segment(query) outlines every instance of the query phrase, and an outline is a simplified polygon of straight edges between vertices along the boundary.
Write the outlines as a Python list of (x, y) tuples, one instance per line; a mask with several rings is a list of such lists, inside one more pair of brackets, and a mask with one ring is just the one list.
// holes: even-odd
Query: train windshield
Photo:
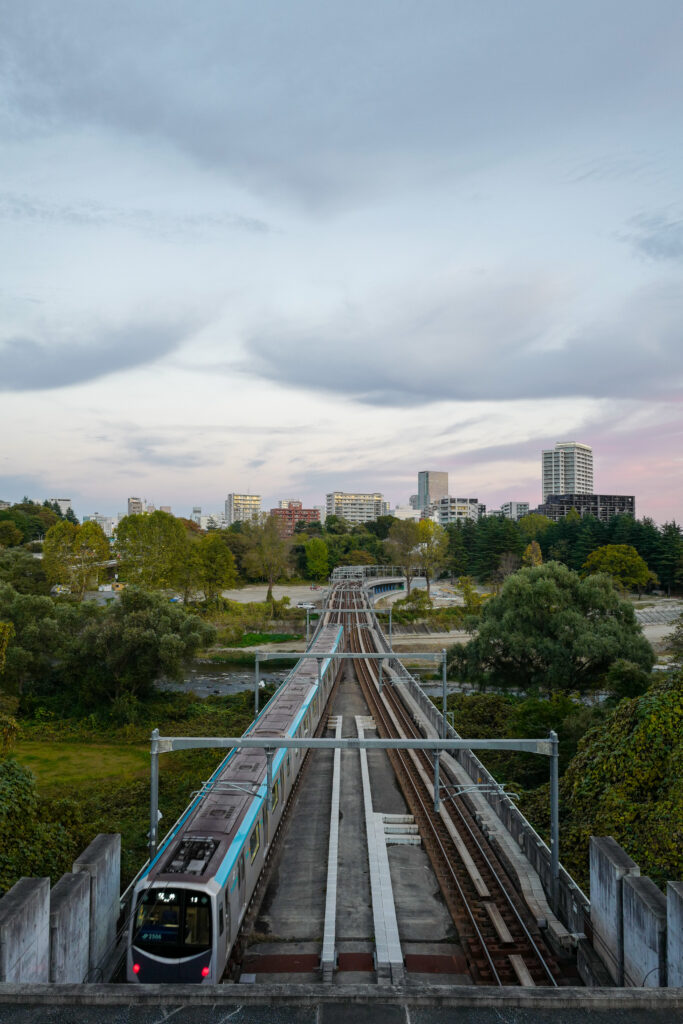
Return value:
[(197, 954), (211, 947), (211, 905), (209, 896), (199, 891), (177, 888), (150, 889), (141, 895), (137, 905), (133, 941), (133, 946), (162, 957), (177, 959)]

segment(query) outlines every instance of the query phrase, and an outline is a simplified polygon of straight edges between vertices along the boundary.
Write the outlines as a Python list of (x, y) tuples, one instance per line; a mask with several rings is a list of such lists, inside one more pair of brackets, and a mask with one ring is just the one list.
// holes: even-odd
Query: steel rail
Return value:
[[(459, 895), (462, 907), (469, 918), (469, 922), (485, 958), (488, 962), (490, 972), (498, 985), (502, 987), (503, 983), (497, 970), (459, 879), (451, 864), (450, 859), (432, 818), (431, 808), (427, 807), (407, 757), (397, 750), (396, 757), (400, 762), (406, 781), (412, 790), (413, 796), (420, 806), (424, 825), (429, 828), (431, 841), (436, 844), (446, 868)], [(352, 647), (355, 642), (360, 648), (357, 665), (360, 669), (359, 676), (365, 675), (366, 698), (370, 697), (369, 702), (379, 714), (381, 723), (386, 731), (390, 732), (392, 728), (388, 721), (388, 717), (381, 705), (372, 680), (373, 676), (369, 663), (362, 658), (364, 646), (360, 636), (360, 631), (357, 626), (351, 631)], [(452, 916), (456, 917), (456, 909), (453, 905), (453, 899), (447, 888), (445, 878), (442, 891)], [(477, 974), (481, 974), (472, 950), (470, 950), (470, 960)], [(468, 938), (468, 947), (472, 941)], [(437, 865), (433, 864), (436, 872)]]

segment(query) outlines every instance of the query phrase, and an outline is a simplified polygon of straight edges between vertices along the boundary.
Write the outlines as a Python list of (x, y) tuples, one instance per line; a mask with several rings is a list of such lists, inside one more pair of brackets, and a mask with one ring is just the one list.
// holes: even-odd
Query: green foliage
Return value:
[(621, 702), (599, 727), (590, 731), (580, 743), (578, 752), (561, 781), (562, 860), (573, 875), (585, 884), (587, 875), (587, 847), (590, 834), (613, 836), (640, 866), (642, 874), (650, 875), (658, 884), (683, 877), (683, 673), (657, 680), (643, 696)]
[(73, 522), (67, 517), (49, 529), (45, 537), (43, 562), (45, 573), (51, 583), (67, 585), (75, 595), (82, 599), (88, 586), (96, 586), (99, 579), (102, 564), (110, 558), (109, 544), (101, 528), (97, 523), (89, 521), (81, 525)]
[(425, 576), (428, 596), (430, 592), (430, 582), (441, 570), (446, 563), (448, 552), (448, 538), (445, 529), (431, 520), (425, 519), (418, 522), (418, 530), (417, 559), (421, 573)]
[(253, 579), (265, 579), (268, 584), (267, 601), (272, 601), (272, 589), (275, 582), (286, 573), (288, 566), (288, 554), (289, 542), (281, 536), (276, 520), (271, 516), (261, 523), (256, 522), (244, 523), (242, 531), (247, 540), (247, 546), (243, 561), (244, 570)]
[(665, 637), (665, 642), (668, 650), (675, 659), (679, 660), (683, 660), (683, 616), (681, 616), (675, 626), (673, 632)]
[(390, 560), (401, 566), (403, 572), (406, 577), (408, 594), (410, 593), (412, 576), (414, 576), (417, 559), (417, 548), (420, 539), (417, 520), (398, 520), (392, 524), (389, 532), (387, 546)]
[(186, 533), (180, 521), (169, 514), (161, 511), (150, 514), (129, 515), (123, 518), (117, 527), (116, 536), (116, 548), (121, 561), (121, 576), (128, 582), (150, 589), (174, 588), (176, 583), (187, 548)]
[(49, 590), (49, 584), (43, 567), (42, 560), (36, 558), (27, 550), (20, 548), (11, 550), (0, 550), (0, 582), (9, 583), (13, 588), (21, 593), (32, 594), (47, 594)]
[(23, 532), (12, 522), (8, 520), (0, 522), (0, 548), (6, 548), (18, 546), (23, 542)]
[(586, 691), (598, 688), (611, 664), (622, 657), (649, 671), (654, 661), (652, 650), (642, 635), (631, 604), (620, 599), (609, 577), (597, 575), (581, 580), (578, 575), (560, 564), (551, 562), (539, 567), (524, 568), (507, 579), (499, 596), (490, 599), (483, 608), (478, 625), (478, 635), (463, 646), (456, 645), (450, 650), (449, 662), (462, 677), (479, 685), (518, 689), (525, 692)]
[(212, 532), (202, 538), (197, 547), (201, 586), (208, 601), (213, 601), (223, 589), (228, 589), (234, 586), (237, 580), (237, 575), (234, 556), (221, 537), (218, 532)]
[(323, 539), (318, 537), (314, 537), (307, 541), (305, 545), (306, 567), (308, 577), (317, 580), (321, 580), (327, 577), (329, 570), (329, 553), (327, 545)]
[(591, 552), (583, 565), (584, 574), (603, 573), (610, 575), (623, 590), (640, 589), (656, 579), (644, 561), (633, 546), (626, 544), (610, 544), (602, 546)]
[(528, 544), (524, 551), (522, 558), (522, 564), (526, 566), (534, 566), (541, 565), (543, 561), (542, 554), (540, 546), (536, 540), (534, 540)]

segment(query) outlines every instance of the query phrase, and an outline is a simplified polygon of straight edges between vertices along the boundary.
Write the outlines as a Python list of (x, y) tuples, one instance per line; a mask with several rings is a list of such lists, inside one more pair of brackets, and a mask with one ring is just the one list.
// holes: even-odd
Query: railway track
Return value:
[[(452, 794), (443, 794), (440, 814), (433, 810), (434, 767), (427, 751), (388, 751), (406, 801), (415, 819), (447, 905), (461, 938), (471, 976), (476, 984), (491, 985), (557, 986), (562, 983), (562, 968), (546, 947), (539, 931), (463, 801)], [(376, 663), (362, 657), (363, 653), (376, 650), (370, 624), (355, 614), (347, 617), (351, 650), (360, 656), (354, 661), (359, 681), (374, 718), (379, 735), (389, 737), (419, 737), (421, 733), (400, 699), (389, 685), (386, 672), (384, 690), (379, 695)], [(345, 588), (344, 605), (355, 613), (364, 609), (363, 595), (358, 587)], [(443, 783), (445, 771), (442, 765), (441, 778)]]

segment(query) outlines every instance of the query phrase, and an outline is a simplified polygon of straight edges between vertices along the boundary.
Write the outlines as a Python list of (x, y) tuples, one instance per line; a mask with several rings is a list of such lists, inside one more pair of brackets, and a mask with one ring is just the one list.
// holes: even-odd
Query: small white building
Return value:
[(425, 518), (429, 518), (443, 526), (460, 521), (477, 521), (479, 517), (479, 510), (480, 504), (477, 498), (462, 498), (446, 496), (432, 503), (426, 511)]
[(524, 502), (510, 501), (502, 504), (500, 510), (502, 515), (506, 518), (516, 521), (529, 514), (530, 507), (529, 502)]

